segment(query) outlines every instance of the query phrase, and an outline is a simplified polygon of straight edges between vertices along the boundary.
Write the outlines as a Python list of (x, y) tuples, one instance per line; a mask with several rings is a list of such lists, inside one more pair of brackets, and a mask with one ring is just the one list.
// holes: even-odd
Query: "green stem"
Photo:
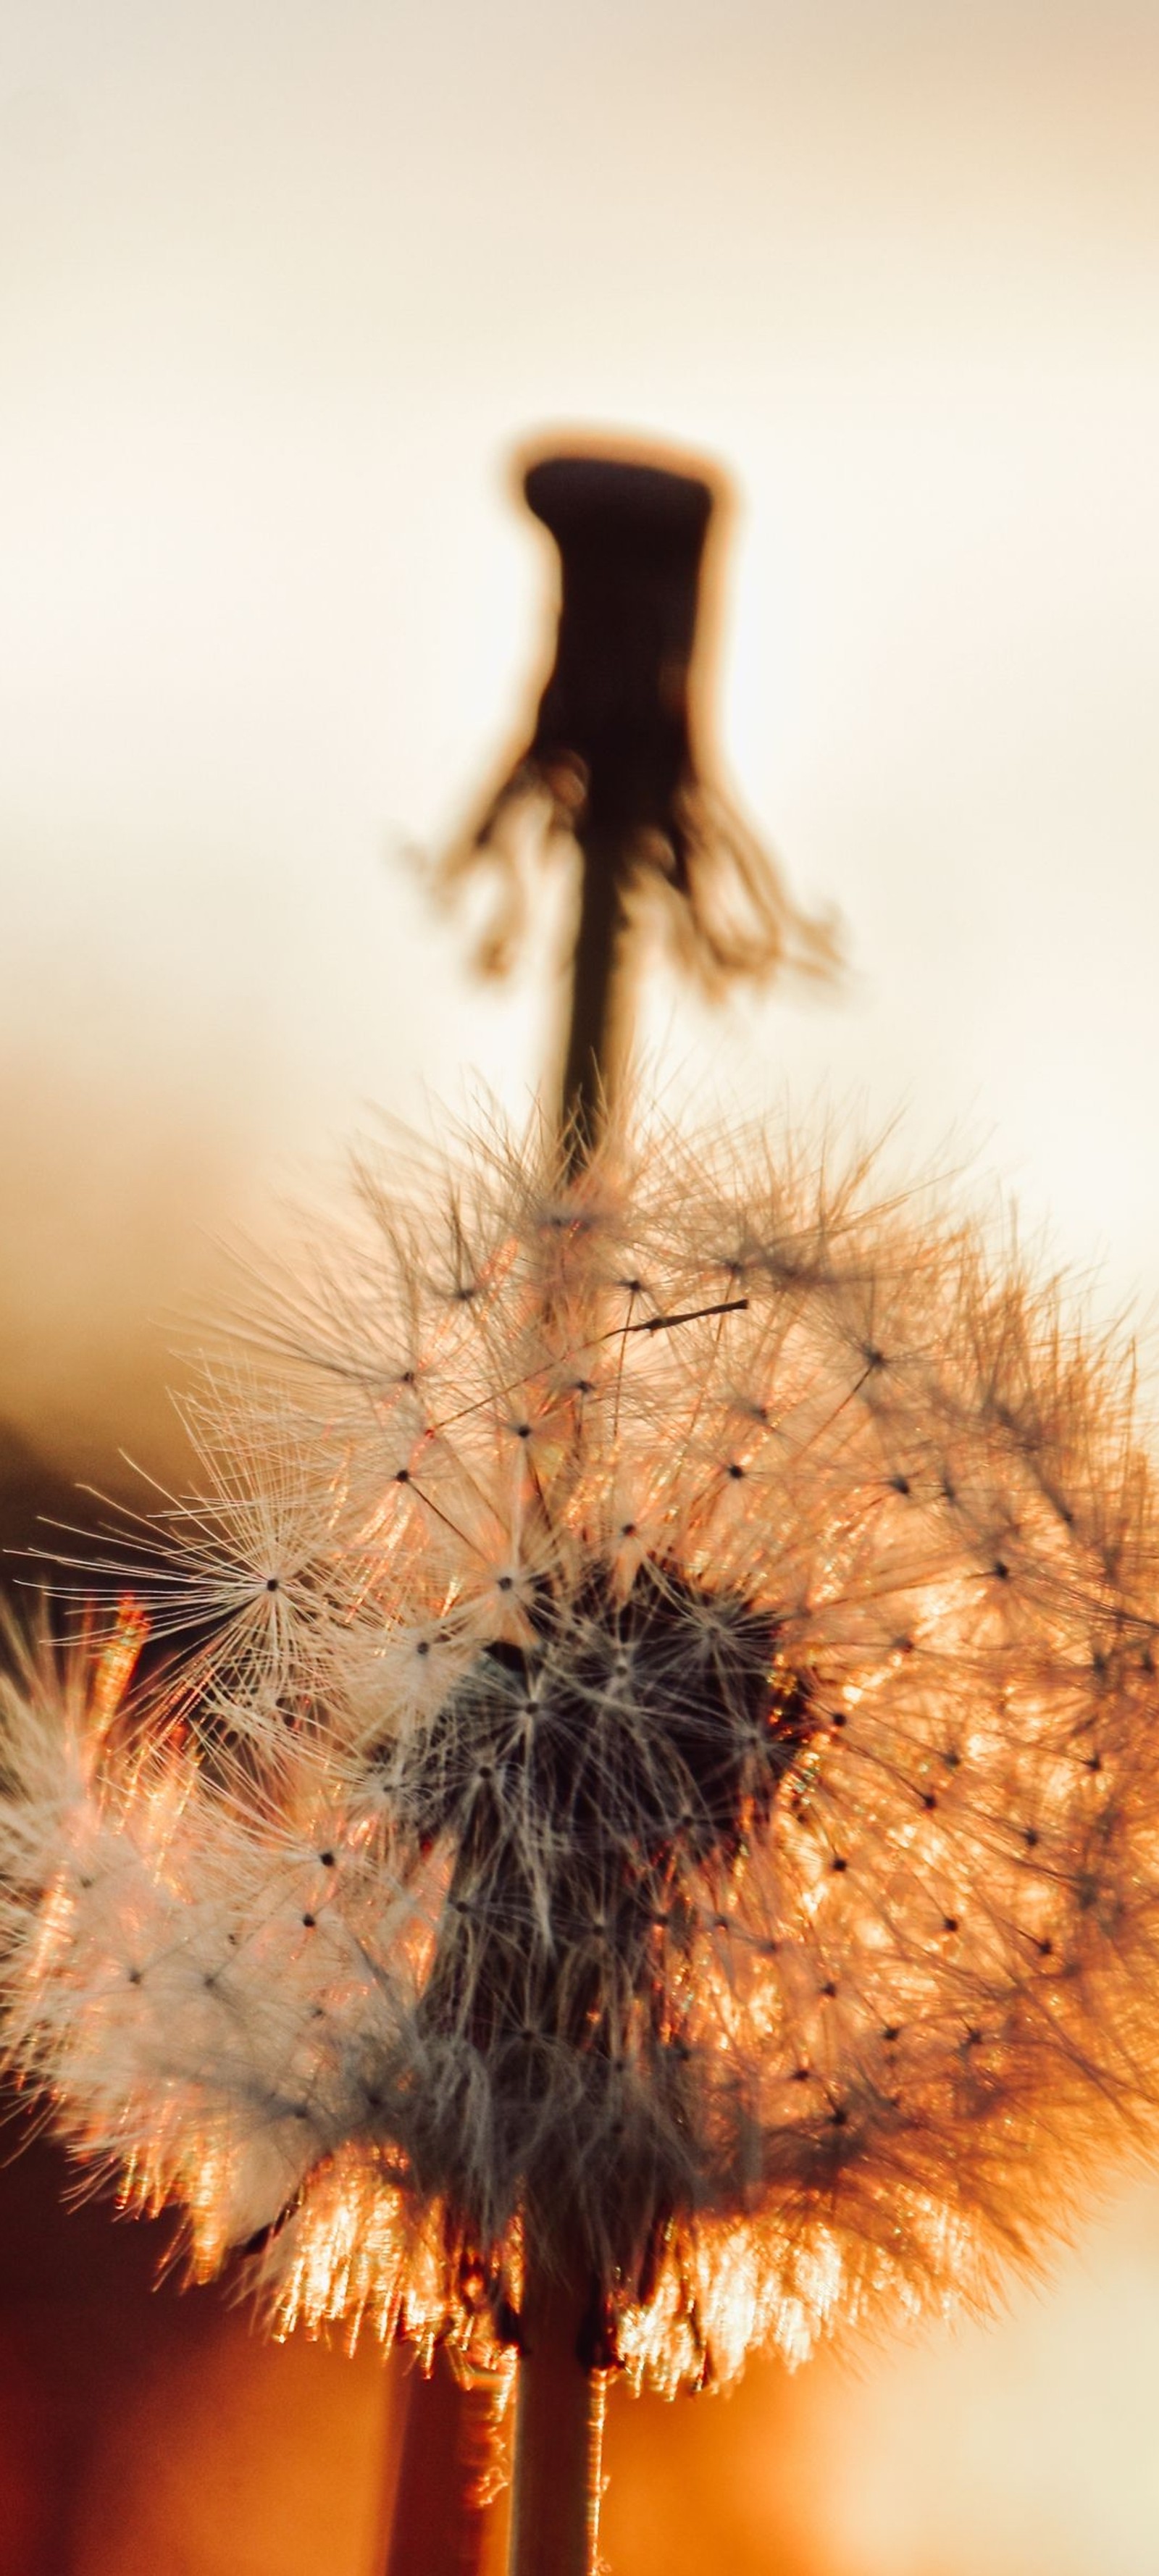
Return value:
[(589, 2285), (576, 2276), (569, 2279), (537, 2269), (531, 2258), (520, 2319), (525, 2347), (519, 2363), (509, 2576), (596, 2576), (605, 2383), (602, 2375), (588, 2370), (579, 2357), (579, 2339), (588, 2304)]

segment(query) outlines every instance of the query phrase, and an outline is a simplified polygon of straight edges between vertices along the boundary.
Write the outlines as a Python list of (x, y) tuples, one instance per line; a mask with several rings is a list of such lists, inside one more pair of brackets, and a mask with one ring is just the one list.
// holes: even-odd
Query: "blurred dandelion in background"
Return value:
[[(9, 2054), (63, 2136), (136, 2207), (182, 2206), (198, 2273), (244, 2253), (280, 2327), (341, 2323), (519, 2379), (513, 2569), (569, 2576), (594, 2560), (601, 2391), (613, 2369), (666, 2391), (729, 2380), (757, 2348), (797, 2361), (847, 2323), (987, 2300), (1004, 2260), (1031, 2262), (1106, 2159), (1154, 2135), (1159, 1761), (1154, 1732), (1155, 1511), (1123, 1360), (928, 1191), (875, 1205), (872, 1165), (773, 1132), (684, 1139), (624, 1089), (624, 951), (642, 866), (668, 884), (714, 970), (763, 972), (793, 950), (793, 911), (724, 837), (719, 883), (740, 883), (761, 930), (727, 935), (706, 903), (687, 706), (706, 487), (637, 461), (564, 458), (527, 491), (559, 539), (564, 570), (556, 669), (539, 707), (536, 794), (567, 773), (583, 870), (562, 1112), (514, 1140), (492, 1121), (441, 1158), (366, 1152), (352, 1219), (306, 1238), (293, 1273), (257, 1288), (186, 1405), (202, 1481), (108, 1551), (118, 1615), (67, 1653), (23, 1651), (6, 1686), (2, 1839)], [(629, 596), (631, 671), (596, 719), (577, 684)], [(614, 537), (592, 594), (571, 577), (611, 518)]]
[[(560, 567), (559, 611), (553, 658), (529, 734), (471, 827), (445, 854), (435, 872), (436, 891), (452, 899), (469, 878), (489, 867), (499, 895), (477, 952), (484, 973), (503, 976), (523, 941), (533, 900), (529, 861), (577, 837), (588, 855), (590, 876), (611, 886), (617, 908), (630, 920), (653, 902), (681, 961), (711, 997), (721, 998), (738, 976), (764, 981), (783, 966), (819, 979), (832, 975), (840, 957), (836, 922), (802, 915), (752, 827), (717, 782), (703, 677), (705, 604), (729, 498), (722, 476), (698, 460), (695, 472), (659, 463), (653, 451), (615, 453), (595, 446), (525, 459), (521, 479), (523, 500), (556, 542)], [(611, 865), (590, 867), (592, 845), (603, 832), (615, 843)]]

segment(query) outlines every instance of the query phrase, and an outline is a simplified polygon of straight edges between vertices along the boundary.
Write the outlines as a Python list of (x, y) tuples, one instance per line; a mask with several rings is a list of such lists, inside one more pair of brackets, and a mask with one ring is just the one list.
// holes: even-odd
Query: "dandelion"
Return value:
[[(1103, 2154), (1135, 2143), (1153, 2116), (1159, 1765), (1154, 1726), (1155, 1520), (1121, 1371), (1019, 1276), (989, 1272), (977, 1234), (756, 1145), (712, 1152), (614, 1124), (577, 1178), (550, 1139), (477, 1142), (434, 1217), (430, 1181), (407, 1197), (364, 1168), (360, 1222), (260, 1319), (248, 1374), (215, 1372), (200, 1411), (205, 1490), (164, 1519), (166, 1620), (187, 1548), (191, 1651), (134, 1695), (127, 1669), (155, 1583), (144, 1558), (112, 1639), (8, 1684), (3, 1839), (10, 2052), (67, 2137), (138, 2205), (182, 2204), (199, 2273), (246, 2249), (282, 2326), (338, 2320), (483, 2359), (553, 2340), (665, 2390), (730, 2378), (757, 2345), (796, 2361), (845, 2321), (986, 2297), (1001, 2261), (1032, 2258)], [(280, 1592), (263, 1594), (253, 1532), (263, 1530)]]
[(513, 2576), (584, 2576), (594, 2560), (602, 2390), (614, 2369), (668, 2392), (728, 2380), (758, 2346), (796, 2362), (845, 2323), (986, 2299), (1005, 2261), (1033, 2261), (1102, 2160), (1154, 2135), (1159, 1759), (1155, 1730), (1156, 1519), (1124, 1362), (924, 1195), (875, 1206), (871, 1174), (770, 1134), (696, 1143), (632, 1117), (622, 1095), (626, 937), (645, 888), (663, 892), (708, 983), (829, 954), (703, 777), (691, 726), (694, 612), (713, 488), (703, 478), (594, 456), (543, 460), (525, 486), (563, 562), (558, 650), (529, 745), (448, 874), (498, 848), (528, 809), (572, 828), (584, 863), (561, 1116), (518, 1144), (492, 1128), (437, 1165), (363, 1156), (354, 1215), (264, 1292), (187, 1407), (201, 1480), (108, 1550), (118, 1615), (71, 1653), (19, 1651), (4, 1690), (0, 1870), (9, 2059), (80, 2156), (137, 2208), (180, 2207), (199, 2275), (241, 2256), (281, 2330), (338, 2323), (518, 2378)]

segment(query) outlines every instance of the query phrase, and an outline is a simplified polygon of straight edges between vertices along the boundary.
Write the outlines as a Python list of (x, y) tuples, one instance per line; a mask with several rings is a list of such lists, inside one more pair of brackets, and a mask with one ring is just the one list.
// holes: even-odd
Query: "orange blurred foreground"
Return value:
[[(62, 2205), (69, 2176), (57, 2152), (39, 2143), (14, 2157), (0, 2177), (0, 2576), (318, 2576), (378, 2576), (395, 2475), (406, 2362), (366, 2343), (354, 2357), (296, 2335), (283, 2345), (264, 2343), (245, 2314), (214, 2291), (180, 2292), (175, 2278), (158, 2279), (169, 2233), (166, 2222), (115, 2224), (107, 2204)], [(777, 2531), (801, 2464), (797, 2419), (807, 2387), (757, 2369), (735, 2400), (670, 2406), (617, 2393), (609, 2412), (604, 2556), (612, 2576), (664, 2566), (670, 2576), (696, 2576), (726, 2562), (737, 2576), (825, 2576), (818, 2554)], [(498, 2503), (488, 2576), (501, 2576), (506, 2513)]]

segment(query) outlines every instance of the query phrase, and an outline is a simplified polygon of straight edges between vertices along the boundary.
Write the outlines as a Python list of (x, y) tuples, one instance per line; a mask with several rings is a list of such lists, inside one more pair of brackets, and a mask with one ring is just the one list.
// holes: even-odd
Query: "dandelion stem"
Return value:
[(580, 1170), (597, 1143), (613, 1095), (618, 1064), (623, 1013), (625, 926), (621, 892), (627, 836), (621, 827), (594, 824), (586, 827), (579, 838), (582, 870), (580, 914), (573, 966), (571, 1007), (561, 1099), (562, 1131), (573, 1172)]
[(519, 2366), (509, 2576), (596, 2576), (605, 2384), (603, 2373), (587, 2369), (580, 2357), (580, 2337), (590, 2303), (590, 2289), (578, 2271), (568, 2277), (537, 2265), (531, 2255), (522, 2312), (525, 2348)]
[(488, 2519), (490, 2455), (497, 2439), (493, 2395), (486, 2386), (464, 2385), (455, 2376), (444, 2354), (437, 2352), (429, 2379), (413, 2369), (405, 2393), (405, 2416), (391, 2535), (382, 2576), (475, 2576), (482, 2565)]

